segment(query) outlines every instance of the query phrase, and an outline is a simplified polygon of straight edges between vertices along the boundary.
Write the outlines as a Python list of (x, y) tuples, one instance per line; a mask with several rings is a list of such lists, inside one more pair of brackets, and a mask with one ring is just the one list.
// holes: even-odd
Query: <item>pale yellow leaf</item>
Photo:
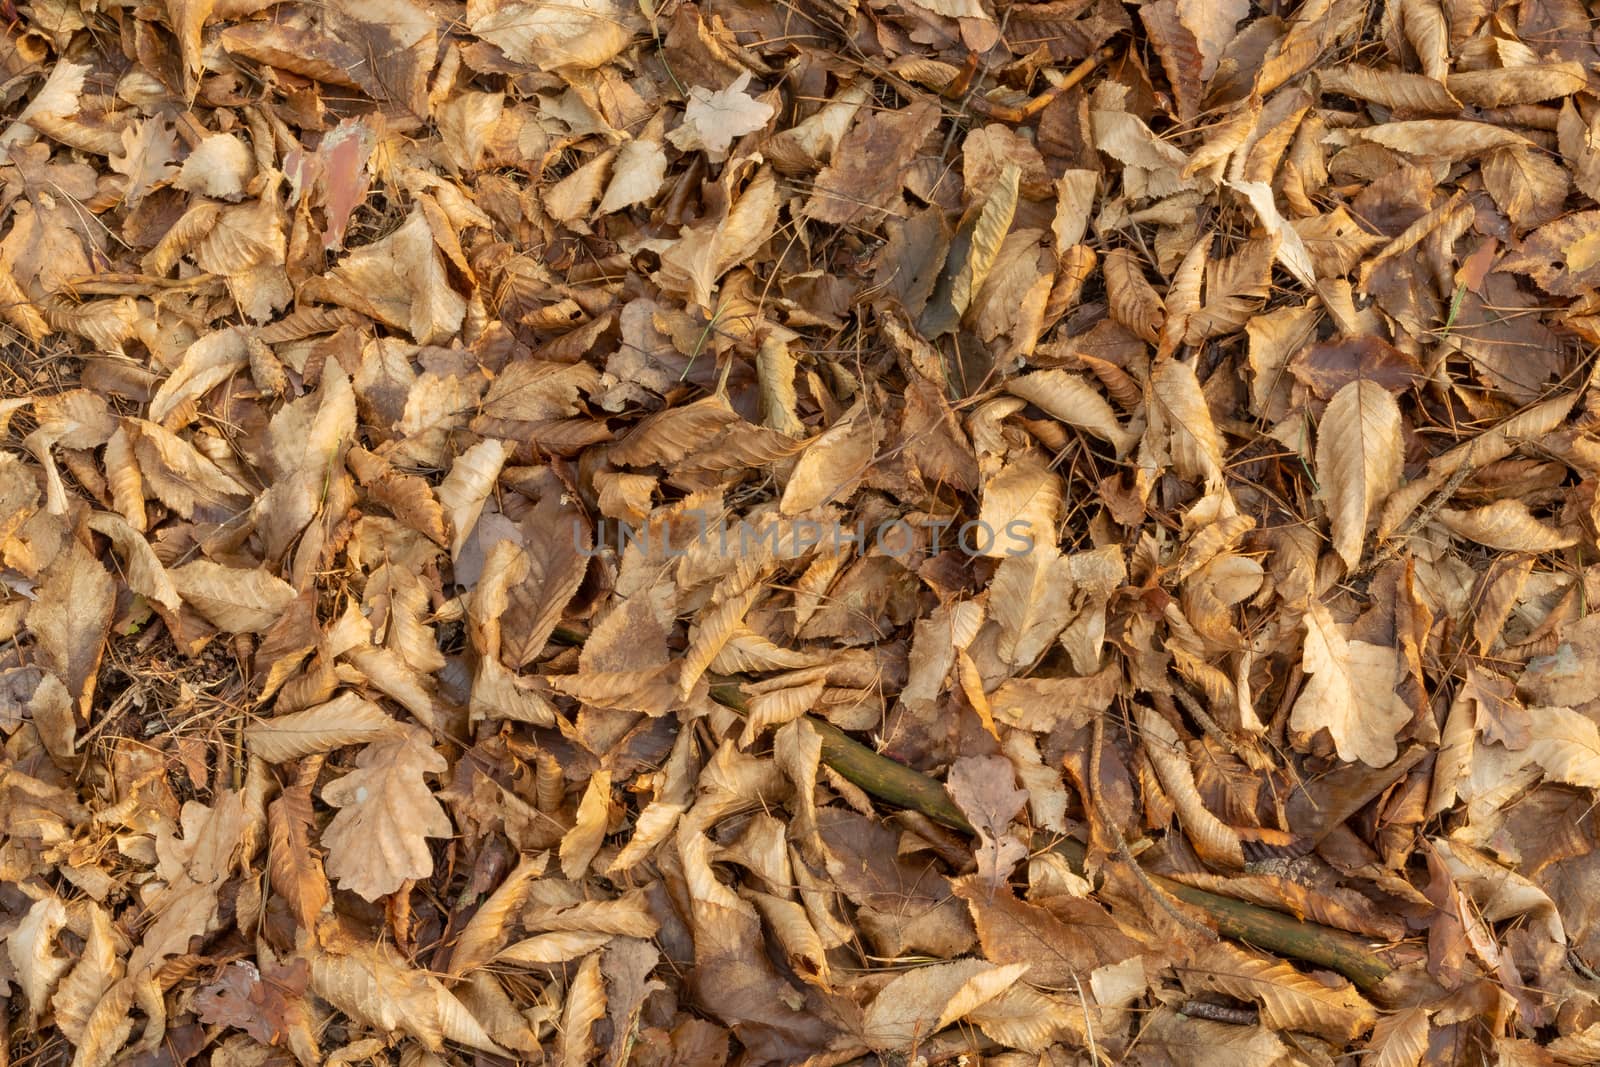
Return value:
[(886, 984), (868, 1007), (863, 1021), (862, 1039), (870, 1048), (885, 1051), (909, 1048), (985, 1004), (1016, 981), (1027, 969), (1026, 963), (998, 967), (983, 960), (965, 959), (907, 970)]
[(504, 940), (507, 929), (520, 911), (536, 879), (543, 874), (548, 864), (549, 853), (542, 852), (520, 857), (516, 866), (469, 920), (456, 940), (447, 971), (453, 975), (464, 975), (488, 963)]
[(449, 473), (438, 487), (437, 497), (451, 524), (452, 532), (451, 551), (453, 559), (459, 557), (506, 462), (514, 450), (514, 445), (500, 439), (488, 438), (459, 453)]
[(1152, 370), (1148, 392), (1149, 432), (1169, 448), (1177, 473), (1182, 477), (1216, 486), (1223, 482), (1222, 439), (1216, 428), (1192, 363), (1173, 359), (1159, 361)]
[(423, 775), (448, 771), (448, 762), (432, 749), (429, 734), (420, 728), (398, 726), (394, 737), (368, 744), (357, 758), (356, 769), (322, 787), (322, 800), (339, 810), (321, 836), (328, 851), (327, 870), (342, 887), (372, 901), (399, 889), (405, 882), (425, 878), (433, 872), (433, 860), (426, 838), (448, 837), (454, 832), (450, 820), (428, 787)]
[(123, 947), (123, 937), (114, 930), (109, 912), (90, 901), (87, 906), (89, 918), (89, 934), (81, 954), (69, 973), (61, 980), (51, 1001), (56, 1025), (76, 1046), (84, 1043), (85, 1030), (96, 1006), (109, 988), (123, 976), (125, 968), (119, 949)]
[(7, 952), (16, 976), (25, 996), (31, 1021), (36, 1024), (46, 1009), (57, 984), (72, 966), (72, 960), (58, 952), (55, 937), (67, 922), (67, 911), (61, 899), (52, 893), (33, 902), (14, 930), (6, 939)]
[(191, 152), (173, 183), (178, 189), (211, 197), (234, 200), (242, 196), (247, 185), (256, 172), (256, 160), (249, 147), (231, 133), (214, 133), (206, 136)]
[(958, 317), (964, 314), (975, 298), (994, 265), (1017, 210), (1020, 176), (1016, 163), (1007, 161), (993, 188), (988, 190), (972, 231), (970, 247), (966, 261), (954, 278), (950, 299), (953, 310)]
[(1366, 1067), (1417, 1067), (1427, 1049), (1430, 1028), (1429, 1009), (1422, 1007), (1410, 1007), (1382, 1017), (1377, 1021), (1367, 1045), (1370, 1054), (1362, 1060)]
[(683, 123), (666, 136), (681, 151), (703, 150), (708, 160), (715, 163), (725, 160), (732, 143), (736, 138), (763, 128), (776, 111), (772, 104), (754, 98), (745, 91), (752, 75), (745, 70), (729, 86), (714, 92), (700, 86), (690, 87)]
[(1327, 727), (1343, 760), (1363, 762), (1376, 768), (1392, 763), (1397, 752), (1395, 734), (1412, 718), (1411, 710), (1394, 690), (1405, 669), (1395, 648), (1348, 639), (1320, 601), (1312, 600), (1304, 619), (1306, 635), (1301, 665), (1309, 676), (1291, 712), (1290, 725), (1293, 730), (1311, 732)]
[(801, 515), (827, 503), (847, 504), (874, 459), (878, 437), (878, 423), (864, 405), (856, 405), (824, 433), (806, 446), (788, 479), (779, 506), (783, 515)]
[(603, 946), (617, 935), (599, 931), (557, 931), (539, 935), (519, 941), (505, 948), (494, 957), (496, 962), (523, 964), (530, 966), (550, 965), (575, 959)]
[(762, 168), (729, 208), (725, 217), (684, 227), (677, 242), (661, 253), (658, 279), (663, 287), (689, 297), (695, 304), (709, 312), (714, 308), (713, 291), (722, 276), (752, 255), (768, 240), (776, 226), (779, 200), (776, 178), (771, 168)]
[(1009, 392), (1028, 401), (1062, 422), (1080, 429), (1112, 444), (1118, 457), (1125, 455), (1137, 442), (1137, 435), (1119, 422), (1112, 407), (1099, 390), (1081, 375), (1058, 369), (1048, 369), (1010, 379), (1005, 384)]
[(1041, 463), (1028, 457), (1009, 464), (985, 482), (977, 529), (962, 548), (983, 556), (998, 557), (1022, 555), (1041, 546), (1058, 544), (1057, 521), (1062, 499), (1061, 478)]
[(543, 4), (504, 0), (500, 2), (474, 3), (467, 11), (468, 27), (473, 34), (497, 46), (516, 62), (532, 64), (545, 71), (567, 68), (591, 69), (603, 66), (626, 47), (639, 20), (637, 8), (615, 0), (567, 0), (559, 4)]
[(621, 147), (612, 166), (610, 179), (596, 214), (606, 215), (649, 201), (659, 190), (666, 175), (668, 161), (659, 141), (641, 139), (628, 142)]
[(1390, 391), (1371, 380), (1357, 380), (1342, 387), (1331, 401), (1317, 427), (1316, 470), (1320, 491), (1328, 511), (1333, 547), (1351, 572), (1358, 568), (1368, 528), (1382, 502), (1400, 483), (1404, 447), (1400, 408)]
[(584, 1067), (591, 1062), (594, 1046), (591, 1030), (594, 1023), (604, 1016), (606, 1008), (605, 986), (601, 974), (599, 953), (593, 953), (583, 960), (567, 989), (557, 1054), (557, 1060), (564, 1067)]
[(611, 813), (611, 772), (601, 769), (592, 773), (577, 811), (574, 826), (562, 837), (559, 852), (563, 874), (570, 880), (577, 880), (585, 873), (601, 845), (607, 832)]
[(1036, 545), (1033, 551), (1003, 559), (996, 570), (989, 591), (990, 614), (1001, 630), (998, 652), (1002, 659), (1014, 666), (1025, 667), (1034, 663), (1053, 642), (1076, 612), (1070, 566), (1053, 543)]

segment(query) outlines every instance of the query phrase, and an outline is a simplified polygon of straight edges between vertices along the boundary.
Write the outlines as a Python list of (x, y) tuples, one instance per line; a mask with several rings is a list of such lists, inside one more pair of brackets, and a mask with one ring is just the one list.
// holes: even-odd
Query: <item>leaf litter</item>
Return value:
[(1600, 931), (1594, 793), (1600, 789), (1600, 461), (1593, 348), (1600, 340), (1600, 55), (1584, 8), (1566, 0), (1298, 4), (800, 0), (782, 4), (396, 0), (127, 6), (7, 3), (0, 158), (0, 683), (3, 1062), (259, 1065), (297, 1063), (825, 1064), (1590, 1063), (1600, 1059)]

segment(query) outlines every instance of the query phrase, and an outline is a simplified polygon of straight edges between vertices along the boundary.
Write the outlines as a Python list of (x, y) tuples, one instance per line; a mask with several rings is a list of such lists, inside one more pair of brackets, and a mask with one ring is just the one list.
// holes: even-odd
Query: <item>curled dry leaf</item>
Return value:
[(253, 755), (272, 763), (286, 763), (314, 753), (326, 752), (349, 745), (368, 743), (399, 734), (401, 725), (376, 705), (354, 693), (345, 692), (332, 700), (308, 709), (274, 717), (247, 727), (245, 733), (246, 743)]
[(1346, 982), (1324, 982), (1256, 953), (1220, 941), (1204, 953), (1194, 970), (1186, 973), (1186, 982), (1258, 1004), (1268, 1025), (1320, 1034), (1332, 1040), (1348, 1041), (1370, 1030), (1378, 1018), (1371, 1004)]
[(295, 591), (289, 584), (259, 568), (245, 569), (224, 566), (205, 560), (195, 560), (169, 572), (172, 582), (181, 597), (220, 629), (235, 632), (265, 633), (275, 623), (295, 598)]

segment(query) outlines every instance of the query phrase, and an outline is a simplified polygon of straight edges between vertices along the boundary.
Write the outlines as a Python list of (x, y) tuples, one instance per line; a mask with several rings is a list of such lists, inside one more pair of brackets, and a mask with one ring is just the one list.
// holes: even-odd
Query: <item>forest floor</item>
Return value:
[(1600, 1063), (1600, 618), (1600, 384), (1600, 46), (1580, 0), (1305, 0), (1299, 7), (1234, 0), (665, 0), (0, 1), (0, 803), (0, 1065), (719, 1064), (1539, 1065)]

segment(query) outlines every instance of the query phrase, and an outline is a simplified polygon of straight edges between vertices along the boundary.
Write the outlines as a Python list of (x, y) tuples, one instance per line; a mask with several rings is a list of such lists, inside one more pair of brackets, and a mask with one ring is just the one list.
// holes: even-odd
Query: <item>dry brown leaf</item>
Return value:
[[(82, 953), (57, 986), (51, 1001), (56, 1023), (72, 1042), (80, 1047), (88, 1044), (86, 1030), (93, 1011), (104, 995), (126, 972), (122, 956), (125, 946), (123, 937), (115, 931), (108, 910), (90, 902), (88, 906), (89, 932)], [(32, 980), (30, 971), (17, 963), (15, 944), (30, 956), (34, 947), (14, 934), (8, 941), (8, 951), (27, 996)], [(56, 898), (47, 898), (36, 903), (34, 908)], [(116, 1040), (119, 1045), (126, 1035), (125, 1031)]]
[(224, 566), (205, 560), (196, 560), (168, 572), (180, 596), (222, 631), (266, 633), (295, 599), (295, 590), (289, 584), (259, 568), (245, 569)]
[(1311, 601), (1304, 619), (1306, 635), (1301, 666), (1310, 677), (1295, 702), (1289, 723), (1294, 730), (1313, 731), (1327, 727), (1342, 759), (1382, 767), (1392, 762), (1397, 754), (1395, 735), (1411, 718), (1412, 712), (1394, 690), (1401, 679), (1401, 665), (1396, 649), (1348, 638), (1320, 601)]
[(1160, 297), (1144, 276), (1138, 264), (1126, 249), (1112, 249), (1102, 261), (1112, 316), (1119, 322), (1148, 342), (1155, 343), (1165, 317), (1165, 311)]
[(1332, 546), (1351, 572), (1358, 569), (1368, 529), (1384, 499), (1399, 486), (1402, 471), (1403, 439), (1400, 409), (1392, 394), (1377, 382), (1358, 380), (1342, 387), (1329, 404), (1318, 426), (1316, 465), (1319, 487), (1328, 509)]
[(108, 571), (74, 538), (52, 563), (27, 614), (28, 625), (35, 638), (40, 659), (65, 685), (81, 716), (87, 717), (94, 700), (96, 682), (113, 613), (115, 589)]
[(1570, 186), (1567, 171), (1542, 153), (1518, 148), (1509, 148), (1492, 151), (1483, 162), (1484, 182), (1495, 202), (1519, 230), (1533, 229), (1559, 217)]
[(1185, 971), (1185, 981), (1200, 988), (1213, 990), (1259, 1004), (1264, 1018), (1271, 1026), (1317, 1033), (1336, 1041), (1349, 1041), (1370, 1029), (1378, 1019), (1375, 1010), (1351, 985), (1341, 980), (1326, 984), (1281, 962), (1220, 941), (1202, 953), (1193, 970)]
[(452, 557), (459, 557), (513, 449), (508, 442), (491, 438), (479, 442), (457, 455), (449, 473), (438, 487), (437, 496), (453, 531), (451, 546)]
[(307, 946), (302, 950), (310, 965), (312, 990), (319, 996), (347, 1014), (386, 1034), (408, 1033), (433, 1050), (441, 1050), (445, 1039), (495, 1055), (505, 1054), (457, 998), (436, 979), (422, 971), (405, 966), (391, 948), (376, 942), (338, 946), (342, 951), (328, 952)]
[(979, 876), (993, 892), (1008, 879), (1012, 870), (1027, 854), (1027, 845), (1008, 829), (1027, 801), (1028, 792), (1015, 788), (1014, 771), (1009, 760), (1002, 756), (967, 756), (951, 765), (946, 784), (951, 796), (977, 831), (980, 841), (975, 853)]
[(1145, 751), (1168, 798), (1172, 801), (1184, 830), (1201, 858), (1215, 865), (1238, 870), (1244, 867), (1243, 843), (1239, 833), (1216, 817), (1205, 805), (1198, 791), (1188, 753), (1181, 743), (1176, 729), (1155, 710), (1139, 705), (1135, 712)]
[(426, 838), (451, 836), (452, 823), (427, 786), (424, 775), (448, 770), (448, 763), (432, 749), (428, 733), (417, 727), (401, 727), (393, 738), (372, 742), (363, 748), (351, 773), (322, 787), (322, 800), (339, 810), (321, 836), (328, 853), (327, 869), (342, 887), (370, 901), (398, 890), (405, 882), (429, 876), (434, 866)]
[(1440, 509), (1437, 514), (1438, 521), (1460, 539), (1500, 550), (1524, 552), (1546, 552), (1575, 545), (1578, 539), (1536, 519), (1525, 504), (1517, 500), (1502, 500), (1483, 507), (1465, 511), (1447, 508)]
[(444, 260), (422, 207), (418, 207), (387, 237), (353, 251), (332, 270), (315, 279), (309, 290), (302, 291), (301, 299), (314, 298), (346, 307), (406, 332), (419, 344), (443, 344), (458, 333), (466, 314), (467, 301), (452, 287)]
[(401, 725), (374, 704), (351, 692), (346, 692), (325, 703), (300, 711), (274, 717), (246, 727), (245, 740), (252, 754), (271, 763), (290, 762), (304, 756), (350, 745), (368, 743), (399, 734)]
[(474, 914), (456, 941), (447, 970), (452, 975), (464, 975), (488, 963), (495, 955), (505, 938), (508, 926), (521, 910), (535, 880), (543, 874), (548, 864), (548, 852), (521, 857), (516, 866)]
[(991, 615), (1001, 630), (997, 651), (1006, 662), (1020, 668), (1033, 664), (1055, 640), (1076, 613), (1078, 605), (1073, 602), (1072, 566), (1052, 544), (1036, 545), (1032, 551), (1003, 559), (996, 570), (989, 592)]
[(1482, 107), (1499, 107), (1540, 102), (1569, 96), (1582, 90), (1588, 78), (1582, 64), (1573, 62), (1511, 66), (1503, 68), (1452, 73), (1445, 80), (1451, 93), (1466, 103)]
[(267, 867), (273, 891), (284, 899), (303, 927), (314, 930), (324, 908), (331, 900), (331, 894), (320, 855), (314, 849), (315, 831), (311, 791), (317, 761), (308, 761), (294, 782), (286, 786), (282, 794), (268, 805), (269, 849)]
[(1460, 111), (1462, 104), (1435, 78), (1393, 70), (1381, 70), (1359, 65), (1348, 65), (1318, 72), (1318, 82), (1324, 91), (1373, 102), (1396, 111), (1414, 114), (1454, 114)]
[(882, 988), (868, 1007), (862, 1025), (862, 1040), (871, 1048), (883, 1051), (909, 1048), (985, 1005), (1015, 983), (1029, 969), (1025, 963), (997, 967), (982, 960), (960, 960), (906, 971)]
[(772, 234), (777, 221), (778, 201), (776, 177), (770, 168), (762, 168), (731, 204), (724, 217), (684, 228), (677, 241), (661, 253), (661, 267), (658, 278), (663, 287), (685, 295), (708, 312), (714, 307), (713, 291), (722, 277), (756, 251)]

